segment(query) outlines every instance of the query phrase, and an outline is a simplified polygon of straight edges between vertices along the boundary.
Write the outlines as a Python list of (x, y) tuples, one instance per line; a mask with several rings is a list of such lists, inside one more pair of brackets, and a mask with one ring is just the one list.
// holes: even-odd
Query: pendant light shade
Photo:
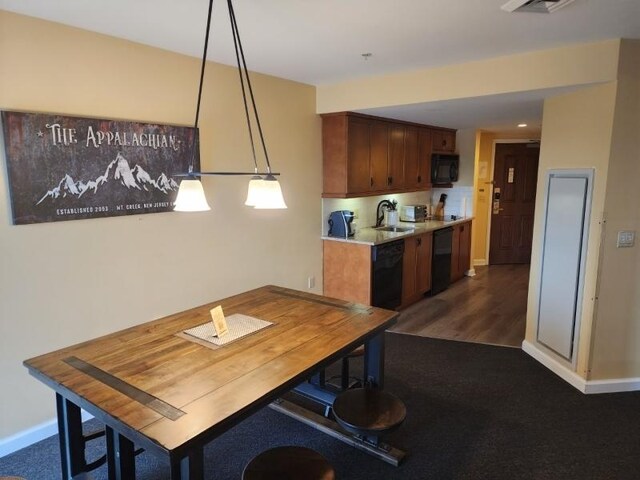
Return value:
[(181, 181), (174, 207), (174, 211), (185, 212), (192, 212), (207, 211), (211, 210), (206, 199), (201, 181), (197, 179), (192, 179), (186, 178)]
[(262, 180), (262, 183), (256, 197), (254, 208), (257, 209), (287, 209), (287, 206), (284, 200), (279, 182), (274, 176), (269, 175)]
[[(202, 58), (195, 120), (196, 138), (188, 173), (179, 173), (174, 176), (186, 177), (181, 181), (175, 204), (174, 211), (189, 212), (211, 210), (206, 200), (202, 186), (198, 178), (206, 175), (227, 176), (251, 176), (248, 189), (245, 205), (260, 209), (286, 209), (280, 185), (275, 177), (281, 174), (272, 171), (261, 124), (241, 41), (239, 31), (232, 0), (227, 0), (227, 4), (232, 33), (238, 73), (254, 166), (254, 172), (208, 172), (194, 171), (195, 159), (199, 157), (199, 140), (197, 133), (210, 29), (213, 4), (213, 0), (209, 0), (209, 4), (203, 54)], [(266, 172), (260, 172), (256, 152), (250, 108), (252, 112), (263, 153), (266, 166)]]
[(255, 175), (250, 179), (248, 186), (247, 198), (244, 205), (248, 206), (255, 207), (259, 196), (261, 191), (263, 187), (264, 180), (259, 176)]

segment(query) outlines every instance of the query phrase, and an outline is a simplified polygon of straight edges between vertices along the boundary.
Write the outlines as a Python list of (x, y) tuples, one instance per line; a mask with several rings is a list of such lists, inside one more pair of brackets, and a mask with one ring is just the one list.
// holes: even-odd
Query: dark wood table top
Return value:
[[(317, 370), (388, 328), (396, 321), (398, 313), (274, 286), (260, 288), (27, 360), (23, 362), (32, 375), (94, 415), (111, 420), (122, 434), (133, 432), (140, 433), (163, 451), (171, 453), (193, 441), (203, 442), (214, 438), (275, 397), (301, 383)], [(274, 325), (220, 347), (209, 347), (180, 335), (184, 330), (210, 321), (209, 309), (221, 304), (226, 316), (239, 313), (270, 321)]]

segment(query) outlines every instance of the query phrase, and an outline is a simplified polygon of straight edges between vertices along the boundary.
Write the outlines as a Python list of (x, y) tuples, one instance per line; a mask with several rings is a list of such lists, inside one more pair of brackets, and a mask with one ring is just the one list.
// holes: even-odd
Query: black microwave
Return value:
[(459, 160), (459, 155), (455, 154), (432, 154), (431, 163), (431, 181), (433, 185), (444, 184), (449, 184), (458, 180)]

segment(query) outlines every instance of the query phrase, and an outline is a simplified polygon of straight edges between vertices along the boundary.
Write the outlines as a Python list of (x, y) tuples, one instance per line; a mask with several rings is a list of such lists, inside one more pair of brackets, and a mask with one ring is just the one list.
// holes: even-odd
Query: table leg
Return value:
[(84, 441), (82, 428), (81, 409), (73, 403), (63, 397), (60, 394), (56, 394), (59, 439), (61, 455), (62, 477), (63, 480), (70, 480), (77, 475), (85, 471), (86, 463), (84, 453)]
[(116, 432), (111, 427), (106, 426), (107, 457), (108, 471), (108, 476), (109, 480), (126, 480), (135, 478), (135, 462), (134, 443), (122, 435)]
[(171, 462), (171, 480), (204, 480), (204, 470), (203, 451), (202, 447), (194, 447), (188, 455), (176, 461), (172, 459)]
[(385, 356), (384, 331), (365, 343), (364, 370), (364, 374), (365, 384), (372, 387), (383, 388), (384, 384), (384, 362)]

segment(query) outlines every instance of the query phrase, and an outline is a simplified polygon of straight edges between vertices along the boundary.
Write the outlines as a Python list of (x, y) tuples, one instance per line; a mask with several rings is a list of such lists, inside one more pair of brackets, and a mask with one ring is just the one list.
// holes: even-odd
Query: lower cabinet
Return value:
[(354, 243), (324, 240), (323, 245), (323, 295), (370, 306), (372, 297), (371, 286), (372, 267), (371, 254), (371, 246)]
[(403, 259), (402, 305), (403, 308), (421, 299), (426, 292), (431, 288), (431, 266), (432, 244), (432, 232), (428, 232), (420, 235), (410, 237), (405, 239), (405, 247)]
[(455, 282), (463, 277), (465, 273), (470, 267), (471, 233), (471, 221), (458, 224), (453, 226), (452, 250), (451, 263), (451, 282)]

